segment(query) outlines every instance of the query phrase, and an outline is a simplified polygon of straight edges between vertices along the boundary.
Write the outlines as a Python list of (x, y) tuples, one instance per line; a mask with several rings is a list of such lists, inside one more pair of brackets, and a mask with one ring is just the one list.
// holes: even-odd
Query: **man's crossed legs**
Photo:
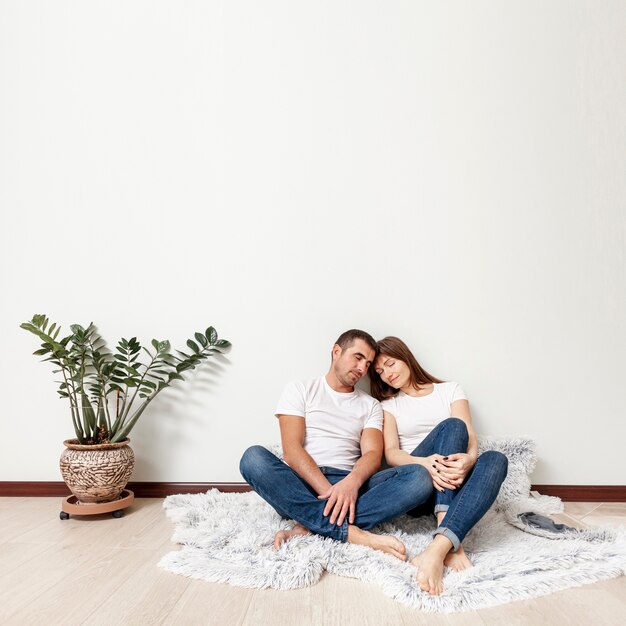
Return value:
[[(244, 453), (240, 463), (241, 474), (257, 493), (270, 504), (283, 518), (296, 520), (297, 524), (291, 531), (278, 531), (274, 544), (277, 548), (285, 540), (295, 535), (314, 533), (341, 541), (364, 545), (389, 553), (403, 560), (407, 559), (405, 546), (395, 537), (374, 534), (368, 531), (374, 526), (397, 517), (426, 502), (433, 492), (432, 481), (428, 471), (420, 465), (412, 464), (395, 467), (377, 472), (365, 482), (359, 492), (354, 523), (350, 524), (346, 518), (341, 525), (330, 523), (330, 515), (324, 516), (326, 501), (320, 500), (315, 492), (295, 471), (264, 447), (254, 445)], [(322, 472), (332, 485), (349, 475), (349, 471), (328, 467), (320, 467)]]

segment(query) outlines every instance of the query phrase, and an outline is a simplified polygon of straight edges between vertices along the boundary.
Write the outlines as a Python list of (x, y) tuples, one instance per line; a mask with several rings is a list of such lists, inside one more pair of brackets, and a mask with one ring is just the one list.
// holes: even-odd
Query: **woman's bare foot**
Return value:
[(411, 563), (416, 566), (418, 570), (417, 579), (420, 589), (433, 595), (438, 595), (442, 593), (443, 589), (443, 572), (444, 560), (453, 545), (447, 538), (442, 535), (437, 535), (422, 553), (411, 560)]
[(275, 536), (273, 546), (275, 550), (279, 549), (284, 542), (288, 541), (292, 538), (298, 536), (302, 536), (312, 534), (309, 530), (297, 522), (296, 525), (290, 530), (281, 530), (277, 532)]
[(472, 563), (465, 552), (461, 544), (456, 552), (450, 551), (444, 559), (444, 565), (456, 571), (461, 571), (473, 567)]
[(354, 544), (367, 546), (371, 548), (385, 552), (392, 555), (401, 560), (406, 561), (407, 557), (406, 553), (406, 549), (403, 543), (395, 537), (388, 535), (378, 535), (361, 529), (353, 525), (348, 525), (348, 542)]

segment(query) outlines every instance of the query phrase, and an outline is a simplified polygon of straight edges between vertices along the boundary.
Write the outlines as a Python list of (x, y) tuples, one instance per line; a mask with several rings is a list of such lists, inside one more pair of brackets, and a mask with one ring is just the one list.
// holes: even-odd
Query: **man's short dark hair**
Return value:
[(371, 335), (364, 331), (357, 329), (351, 329), (341, 334), (335, 343), (340, 346), (343, 350), (352, 346), (353, 343), (358, 339), (362, 340), (368, 344), (374, 351), (377, 351), (377, 344)]

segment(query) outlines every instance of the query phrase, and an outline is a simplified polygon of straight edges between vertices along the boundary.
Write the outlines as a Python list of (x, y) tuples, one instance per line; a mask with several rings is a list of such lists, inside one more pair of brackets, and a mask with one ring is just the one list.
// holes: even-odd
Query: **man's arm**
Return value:
[(284, 460), (305, 482), (311, 486), (318, 495), (328, 492), (331, 485), (312, 458), (305, 450), (303, 446), (305, 438), (305, 419), (298, 415), (278, 415), (279, 420)]
[(360, 444), (362, 454), (351, 472), (344, 478), (330, 487), (325, 493), (320, 494), (319, 498), (328, 500), (324, 512), (325, 516), (331, 514), (330, 520), (332, 524), (342, 525), (347, 515), (350, 524), (354, 523), (359, 489), (371, 475), (377, 471), (380, 466), (382, 455), (383, 443), (382, 432), (375, 428), (365, 428), (362, 432)]
[(381, 431), (375, 428), (365, 428), (362, 432), (360, 446), (361, 444), (361, 458), (357, 461), (350, 475), (354, 475), (359, 483), (359, 489), (380, 467), (382, 458), (383, 446), (383, 436)]

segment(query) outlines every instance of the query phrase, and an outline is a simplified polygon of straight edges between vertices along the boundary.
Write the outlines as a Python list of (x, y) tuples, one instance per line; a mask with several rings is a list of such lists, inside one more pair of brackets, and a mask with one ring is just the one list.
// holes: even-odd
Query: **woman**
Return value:
[[(379, 352), (370, 371), (372, 395), (382, 402), (384, 413), (383, 433), (386, 459), (389, 465), (420, 464), (429, 471), (435, 489), (434, 508), (438, 526), (428, 547), (411, 561), (418, 569), (417, 579), (421, 589), (437, 596), (443, 589), (442, 581), (444, 565), (456, 570), (466, 569), (472, 566), (461, 545), (466, 534), (481, 519), (495, 499), (507, 473), (508, 459), (499, 452), (489, 451), (478, 456), (477, 440), (472, 425), (468, 401), (459, 384), (452, 382), (444, 382), (432, 376), (421, 367), (405, 343), (396, 337), (387, 337), (378, 342)], [(426, 514), (427, 510), (416, 510), (416, 514)]]

